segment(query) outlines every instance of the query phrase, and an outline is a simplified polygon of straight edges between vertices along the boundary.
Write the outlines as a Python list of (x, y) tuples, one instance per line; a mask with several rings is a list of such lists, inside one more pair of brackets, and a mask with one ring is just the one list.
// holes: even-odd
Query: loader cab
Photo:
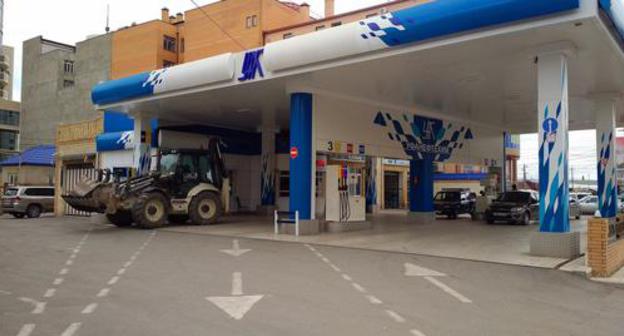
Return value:
[(189, 191), (200, 183), (206, 183), (212, 185), (221, 191), (225, 178), (227, 178), (221, 153), (217, 146), (212, 149), (163, 149), (160, 151), (157, 169), (161, 176), (170, 176), (171, 187), (171, 191), (174, 197), (185, 198)]

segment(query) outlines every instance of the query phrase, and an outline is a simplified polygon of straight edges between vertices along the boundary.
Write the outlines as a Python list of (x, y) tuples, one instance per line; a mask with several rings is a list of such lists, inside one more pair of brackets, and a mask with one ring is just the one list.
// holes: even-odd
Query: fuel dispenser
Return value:
[(325, 171), (326, 175), (324, 180), (325, 184), (325, 204), (326, 206), (325, 217), (327, 221), (336, 222), (358, 222), (366, 220), (366, 202), (364, 192), (364, 177), (363, 172), (364, 168), (344, 161), (342, 164), (328, 165)]

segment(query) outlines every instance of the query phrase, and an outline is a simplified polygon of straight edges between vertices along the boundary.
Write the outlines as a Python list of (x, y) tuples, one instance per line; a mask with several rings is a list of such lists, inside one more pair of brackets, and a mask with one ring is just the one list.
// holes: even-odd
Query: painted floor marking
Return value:
[(24, 297), (20, 297), (19, 300), (26, 303), (32, 304), (34, 307), (32, 311), (31, 310), (31, 314), (42, 314), (44, 311), (46, 306), (46, 302), (42, 302), (35, 300), (31, 298)]
[(67, 260), (65, 264), (65, 265), (69, 266), (73, 265), (73, 261), (71, 260)]
[(232, 296), (216, 297), (207, 297), (205, 298), (219, 308), (232, 318), (236, 320), (241, 320), (252, 307), (264, 297), (264, 295), (243, 295), (242, 274), (241, 272), (234, 272), (232, 275), (232, 290), (231, 292)]
[(36, 326), (35, 324), (30, 323), (28, 324), (24, 324), (18, 333), (17, 336), (29, 336), (34, 330)]
[(400, 315), (392, 310), (387, 309), (385, 310), (388, 315), (389, 316), (398, 323), (404, 323), (406, 322), (405, 318)]
[(129, 261), (125, 263), (124, 264), (124, 268), (127, 268), (131, 266), (133, 264), (131, 263), (133, 262)]
[(47, 289), (44, 295), (45, 298), (50, 298), (54, 296), (56, 292), (56, 289), (54, 288), (50, 288), (48, 289)]
[(472, 301), (466, 297), (450, 287), (438, 279), (436, 277), (446, 277), (446, 274), (433, 270), (420, 266), (409, 263), (404, 263), (405, 271), (405, 276), (412, 277), (421, 277), (425, 279), (446, 293), (452, 296), (458, 300), (463, 303), (472, 303)]
[(121, 278), (118, 276), (113, 276), (108, 282), (107, 284), (109, 285), (113, 285), (118, 282), (118, 280)]
[(124, 274), (126, 270), (125, 268), (122, 268), (118, 270), (117, 273), (118, 275), (122, 275)]
[(427, 336), (424, 333), (416, 329), (412, 329), (411, 331), (410, 329), (410, 333), (414, 336)]
[(75, 322), (75, 323), (70, 324), (66, 330), (60, 335), (62, 336), (73, 336), (78, 330), (81, 326), (83, 324), (79, 322)]
[(458, 300), (463, 303), (472, 303), (472, 301), (466, 297), (456, 291), (437, 279), (433, 277), (426, 276), (424, 278), (445, 292), (450, 295), (454, 297)]
[(64, 278), (56, 278), (53, 282), (54, 285), (59, 285), (63, 283), (64, 282)]
[[(369, 303), (373, 305), (383, 305), (383, 302), (375, 296), (368, 293), (366, 289), (358, 283), (354, 281), (352, 277), (342, 271), (326, 257), (312, 246), (308, 244), (304, 244), (309, 250), (313, 252), (316, 256), (333, 269), (336, 273), (340, 274), (343, 279), (351, 283), (352, 287), (357, 291), (365, 296)], [(396, 322), (402, 324), (408, 321), (401, 315), (393, 310), (385, 308), (382, 308), (386, 315)], [(425, 334), (416, 329), (412, 329), (408, 331), (414, 336), (426, 336)]]
[(63, 268), (59, 273), (59, 275), (66, 275), (69, 271), (69, 269), (67, 268)]
[(376, 297), (372, 295), (366, 295), (367, 298), (371, 304), (375, 304), (376, 305), (384, 303)]
[(109, 288), (105, 288), (101, 289), (97, 295), (97, 297), (105, 297), (109, 294), (111, 289)]
[(8, 291), (0, 290), (0, 294), (3, 295), (12, 295), (12, 293)]
[(82, 311), (81, 313), (84, 314), (90, 314), (94, 312), (98, 306), (98, 303), (91, 303), (85, 307)]

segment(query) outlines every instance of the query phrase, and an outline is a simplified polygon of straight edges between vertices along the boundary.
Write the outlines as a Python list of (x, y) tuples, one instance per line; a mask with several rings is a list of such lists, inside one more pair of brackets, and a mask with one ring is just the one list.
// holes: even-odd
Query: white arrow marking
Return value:
[(20, 297), (19, 300), (26, 303), (29, 303), (35, 306), (32, 312), (30, 313), (35, 314), (41, 314), (45, 310), (46, 302), (40, 302), (30, 298), (24, 297)]
[(242, 288), (242, 275), (239, 271), (232, 274), (232, 296), (224, 297), (206, 297), (207, 300), (211, 302), (226, 313), (231, 317), (237, 320), (241, 320), (254, 305), (264, 297), (264, 295), (252, 295), (244, 296)]
[(430, 269), (408, 263), (404, 263), (405, 269), (405, 275), (408, 276), (424, 277), (429, 276), (438, 276), (440, 277), (445, 276), (447, 275)]
[(232, 249), (225, 249), (219, 250), (222, 252), (230, 255), (236, 257), (242, 256), (244, 254), (252, 250), (250, 249), (240, 249), (239, 241), (237, 239), (233, 240), (233, 245)]
[(466, 297), (434, 277), (443, 277), (447, 275), (430, 269), (408, 263), (405, 263), (405, 275), (415, 277), (422, 277), (437, 287), (458, 300), (463, 303), (472, 303), (472, 301)]

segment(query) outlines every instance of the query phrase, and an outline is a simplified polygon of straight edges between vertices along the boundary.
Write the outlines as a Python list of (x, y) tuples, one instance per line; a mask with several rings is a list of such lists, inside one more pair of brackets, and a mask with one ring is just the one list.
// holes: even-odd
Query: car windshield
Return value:
[(530, 198), (530, 194), (526, 192), (508, 192), (501, 194), (498, 199), (498, 201), (505, 202), (511, 202), (515, 203), (528, 202)]
[(17, 195), (18, 191), (18, 189), (14, 188), (10, 188), (6, 190), (4, 194), (6, 196), (13, 196)]
[(453, 202), (461, 200), (460, 199), (460, 194), (456, 192), (440, 192), (436, 195), (435, 200), (440, 201), (449, 201)]
[(166, 154), (161, 156), (160, 163), (160, 172), (163, 174), (171, 173), (175, 173), (177, 166), (179, 154)]

